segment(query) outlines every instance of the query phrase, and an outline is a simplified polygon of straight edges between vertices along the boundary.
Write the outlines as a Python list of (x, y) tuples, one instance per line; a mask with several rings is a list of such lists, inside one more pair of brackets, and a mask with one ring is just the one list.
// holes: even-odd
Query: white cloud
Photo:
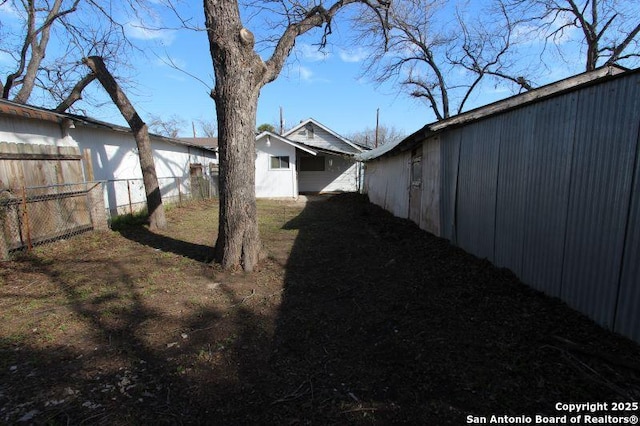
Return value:
[(167, 45), (172, 43), (175, 37), (175, 31), (171, 30), (156, 28), (160, 26), (154, 24), (148, 25), (144, 24), (137, 20), (127, 22), (126, 27), (127, 36), (137, 39), (147, 41), (160, 41)]
[(310, 69), (306, 68), (308, 67), (300, 66), (298, 70), (299, 74), (301, 80), (308, 82), (312, 81), (313, 79), (313, 73)]
[(317, 74), (310, 68), (302, 65), (296, 64), (292, 64), (289, 74), (289, 78), (293, 78), (298, 77), (301, 82), (310, 84), (311, 83), (327, 83), (330, 81), (326, 78), (318, 77)]
[(303, 59), (307, 61), (312, 62), (322, 61), (330, 58), (331, 54), (328, 52), (319, 50), (319, 47), (305, 43), (301, 43), (296, 46), (296, 54)]
[(350, 63), (355, 63), (363, 61), (368, 56), (368, 52), (362, 47), (359, 47), (353, 50), (339, 50), (339, 56), (342, 61)]

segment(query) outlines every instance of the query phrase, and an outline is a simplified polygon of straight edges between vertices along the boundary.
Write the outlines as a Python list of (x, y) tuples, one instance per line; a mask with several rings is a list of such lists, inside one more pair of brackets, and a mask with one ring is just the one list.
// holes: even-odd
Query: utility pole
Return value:
[(280, 125), (279, 134), (282, 135), (284, 134), (284, 123), (283, 108), (284, 107), (280, 106)]
[(196, 130), (194, 122), (192, 120), (192, 127), (193, 133), (193, 137), (196, 138)]
[(379, 147), (378, 146), (379, 138), (379, 108), (377, 108), (376, 115), (376, 119), (375, 138), (375, 148)]

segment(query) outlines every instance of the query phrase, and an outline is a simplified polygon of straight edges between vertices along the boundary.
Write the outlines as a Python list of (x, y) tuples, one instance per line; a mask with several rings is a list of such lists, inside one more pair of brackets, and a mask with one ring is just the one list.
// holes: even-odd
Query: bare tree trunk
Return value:
[(253, 270), (258, 261), (261, 247), (257, 222), (257, 211), (255, 195), (255, 135), (257, 96), (251, 94), (249, 89), (228, 80), (225, 85), (235, 85), (233, 94), (220, 85), (216, 85), (223, 95), (218, 96), (216, 102), (218, 114), (220, 169), (220, 217), (216, 250), (216, 259), (225, 268), (242, 265), (245, 271)]
[[(27, 28), (23, 45), (20, 52), (17, 70), (7, 76), (6, 81), (4, 85), (0, 84), (2, 91), (2, 97), (7, 100), (15, 82), (21, 78), (21, 86), (13, 101), (20, 103), (27, 103), (35, 84), (41, 62), (44, 58), (50, 37), (51, 28), (53, 24), (64, 16), (76, 12), (79, 0), (74, 0), (73, 4), (68, 9), (61, 11), (63, 0), (55, 0), (51, 6), (44, 21), (40, 22), (36, 13), (43, 11), (43, 9), (39, 9), (33, 0), (22, 2), (27, 16)], [(28, 57), (29, 50), (32, 54)]]
[(216, 260), (225, 268), (241, 266), (247, 271), (252, 271), (258, 262), (261, 245), (258, 230), (255, 194), (255, 135), (257, 103), (261, 87), (277, 78), (295, 43), (296, 37), (322, 25), (326, 25), (321, 44), (326, 43), (326, 36), (331, 33), (330, 22), (339, 10), (349, 4), (359, 2), (373, 8), (387, 1), (347, 0), (336, 0), (327, 10), (322, 3), (310, 6), (308, 10), (301, 9), (288, 16), (288, 24), (278, 41), (271, 58), (264, 62), (254, 50), (254, 35), (242, 25), (237, 0), (204, 0), (204, 7), (207, 31), (214, 68), (216, 85), (211, 94), (216, 103), (219, 135), (220, 163), (220, 199), (219, 230), (216, 245)]
[(216, 259), (225, 269), (241, 265), (247, 271), (252, 271), (257, 263), (261, 246), (258, 229), (255, 193), (255, 134), (257, 103), (265, 67), (261, 59), (253, 50), (252, 34), (241, 27), (237, 3), (230, 1), (207, 1), (205, 11), (216, 80), (216, 85), (212, 94), (217, 107), (219, 153), (220, 157), (220, 219), (215, 251)]
[(132, 130), (137, 144), (145, 189), (151, 230), (166, 229), (166, 219), (156, 172), (147, 126), (140, 117), (105, 65), (101, 57), (92, 56), (84, 59), (84, 63), (91, 69), (120, 111)]

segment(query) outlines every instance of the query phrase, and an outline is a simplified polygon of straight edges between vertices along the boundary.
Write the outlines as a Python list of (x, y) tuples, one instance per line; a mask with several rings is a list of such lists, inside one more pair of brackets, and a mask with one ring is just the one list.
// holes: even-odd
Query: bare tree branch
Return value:
[(530, 89), (532, 85), (515, 70), (507, 55), (513, 47), (512, 34), (514, 26), (503, 4), (499, 3), (500, 15), (492, 14), (491, 19), (501, 18), (498, 24), (489, 21), (487, 16), (483, 22), (477, 15), (473, 17), (474, 21), (467, 21), (459, 10), (453, 25), (437, 26), (442, 17), (442, 4), (435, 0), (413, 0), (401, 2), (394, 2), (386, 14), (389, 24), (388, 38), (379, 36), (380, 30), (376, 29), (374, 16), (364, 14), (359, 18), (354, 29), (359, 32), (358, 42), (368, 42), (373, 53), (367, 60), (366, 74), (373, 74), (376, 81), (396, 80), (412, 97), (424, 99), (438, 120), (449, 117), (453, 112), (460, 113), (466, 106), (473, 93), (485, 78), (490, 77), (520, 88)]
[(96, 79), (96, 75), (93, 72), (89, 73), (79, 81), (76, 84), (68, 95), (54, 110), (61, 113), (66, 111), (76, 102), (82, 98), (82, 93), (85, 88), (92, 82)]
[[(17, 78), (22, 77), (21, 87), (18, 93), (13, 100), (20, 103), (25, 103), (28, 99), (33, 88), (37, 73), (46, 50), (49, 41), (52, 25), (63, 17), (76, 11), (80, 0), (75, 0), (69, 9), (61, 10), (62, 0), (55, 0), (44, 21), (40, 26), (36, 28), (36, 16), (37, 10), (35, 4), (35, 0), (29, 0), (24, 4), (27, 14), (27, 30), (25, 36), (24, 43), (21, 50), (19, 62), (16, 71), (7, 76), (3, 89), (3, 98), (8, 99), (11, 90)], [(27, 56), (30, 51), (30, 57), (27, 62)]]
[[(600, 66), (614, 64), (626, 59), (636, 57), (640, 50), (638, 36), (640, 32), (640, 17), (638, 13), (637, 2), (633, 0), (585, 0), (581, 6), (576, 0), (510, 0), (507, 5), (511, 14), (520, 16), (520, 21), (537, 25), (540, 30), (547, 38), (555, 41), (560, 40), (573, 29), (578, 29), (582, 35), (580, 41), (585, 53), (584, 62), (586, 71), (592, 70)], [(569, 44), (564, 43), (553, 43), (562, 56), (564, 47)]]

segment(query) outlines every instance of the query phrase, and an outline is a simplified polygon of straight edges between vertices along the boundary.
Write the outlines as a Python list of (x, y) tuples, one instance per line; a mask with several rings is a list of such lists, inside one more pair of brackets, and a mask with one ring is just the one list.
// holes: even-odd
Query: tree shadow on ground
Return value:
[[(50, 283), (61, 291), (66, 299), (65, 305), (56, 307), (64, 316), (70, 311), (76, 325), (83, 323), (84, 327), (68, 330), (69, 340), (49, 345), (45, 348), (0, 341), (2, 352), (12, 352), (1, 354), (8, 371), (0, 383), (0, 421), (34, 424), (92, 424), (119, 425), (156, 423), (163, 424), (191, 424), (199, 421), (193, 415), (193, 402), (191, 398), (193, 382), (180, 373), (185, 367), (175, 353), (195, 350), (204, 338), (209, 341), (216, 341), (217, 330), (211, 328), (189, 340), (180, 340), (180, 331), (201, 328), (219, 320), (224, 314), (210, 309), (199, 312), (195, 315), (179, 317), (157, 310), (145, 303), (145, 298), (129, 271), (135, 258), (126, 263), (111, 263), (105, 272), (104, 263), (99, 261), (77, 260), (87, 268), (97, 267), (102, 269), (94, 275), (109, 275), (112, 280), (109, 292), (87, 298), (85, 284), (91, 285), (91, 276), (78, 280), (70, 280), (56, 264), (41, 261), (36, 257), (26, 257), (16, 262), (17, 268), (26, 268), (30, 273), (49, 278)], [(49, 317), (55, 320), (59, 315), (54, 314)], [(60, 328), (66, 324), (62, 318)]]
[(153, 248), (159, 251), (173, 253), (200, 262), (207, 263), (212, 261), (214, 257), (214, 251), (211, 246), (200, 244), (196, 244), (189, 242), (172, 238), (171, 237), (150, 231), (146, 226), (131, 226), (122, 228), (117, 230), (122, 236), (130, 240)]
[[(284, 226), (299, 232), (286, 267), (283, 298), (271, 341), (263, 343), (271, 353), (257, 372), (251, 356), (240, 358), (242, 381), (262, 384), (262, 397), (237, 404), (238, 410), (226, 413), (231, 420), (278, 424), (351, 424), (356, 423), (465, 424), (467, 416), (560, 414), (555, 409), (556, 402), (569, 400), (600, 401), (624, 398), (632, 401), (640, 396), (640, 372), (606, 362), (598, 354), (614, 352), (640, 366), (639, 346), (607, 332), (558, 301), (525, 287), (508, 271), (498, 269), (417, 228), (413, 223), (395, 218), (355, 194), (344, 194), (319, 203), (309, 203), (302, 213)], [(568, 341), (576, 343), (574, 347), (562, 344)]]

